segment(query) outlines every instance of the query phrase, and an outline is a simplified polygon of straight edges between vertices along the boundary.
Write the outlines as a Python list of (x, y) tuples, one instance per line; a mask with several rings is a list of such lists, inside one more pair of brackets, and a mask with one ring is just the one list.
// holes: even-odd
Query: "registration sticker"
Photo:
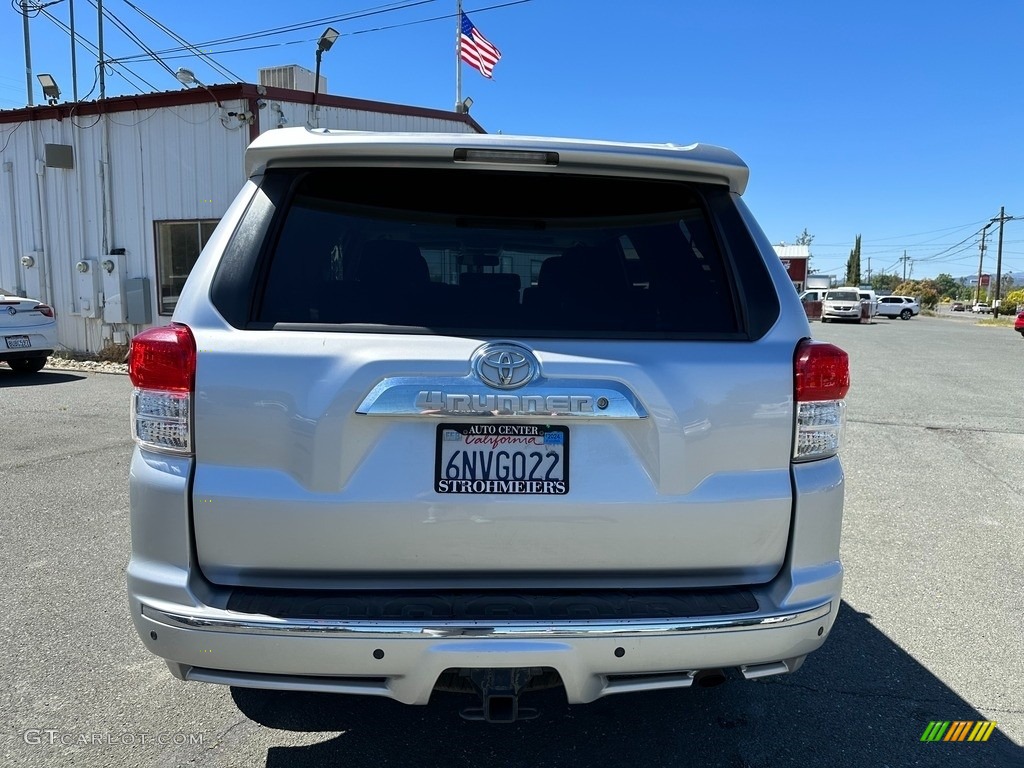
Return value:
[(566, 495), (569, 488), (569, 427), (538, 424), (478, 424), (438, 425), (435, 461), (435, 492), (446, 494), (553, 495)]

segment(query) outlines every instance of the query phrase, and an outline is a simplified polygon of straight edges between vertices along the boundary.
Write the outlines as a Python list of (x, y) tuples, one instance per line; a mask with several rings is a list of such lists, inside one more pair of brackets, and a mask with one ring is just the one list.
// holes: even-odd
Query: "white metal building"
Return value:
[(97, 353), (110, 343), (124, 343), (145, 326), (167, 323), (181, 286), (205, 242), (244, 181), (244, 149), (259, 133), (287, 125), (337, 129), (483, 133), (482, 128), (467, 114), (319, 94), (316, 107), (309, 92), (249, 84), (236, 84), (77, 103), (0, 111), (0, 287), (50, 303), (57, 311), (59, 343), (68, 350)]

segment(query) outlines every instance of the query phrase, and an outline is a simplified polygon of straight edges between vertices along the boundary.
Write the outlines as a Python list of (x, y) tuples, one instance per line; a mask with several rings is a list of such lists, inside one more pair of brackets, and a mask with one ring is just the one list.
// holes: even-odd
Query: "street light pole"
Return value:
[(317, 105), (317, 100), (319, 88), (319, 81), (322, 55), (325, 51), (329, 51), (340, 35), (335, 29), (328, 27), (321, 36), (318, 41), (318, 46), (316, 52), (316, 57), (313, 98), (313, 105)]

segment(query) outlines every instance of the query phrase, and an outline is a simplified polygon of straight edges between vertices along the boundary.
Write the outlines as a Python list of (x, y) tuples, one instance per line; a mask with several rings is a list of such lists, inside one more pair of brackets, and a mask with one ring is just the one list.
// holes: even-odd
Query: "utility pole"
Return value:
[(906, 282), (907, 278), (907, 266), (908, 258), (906, 249), (902, 258), (900, 259), (903, 263), (903, 282)]
[(867, 279), (867, 283), (869, 283), (870, 285), (871, 277), (871, 271), (872, 273), (871, 264), (871, 257), (869, 257), (868, 260), (868, 266), (866, 271)]
[(991, 221), (981, 230), (982, 237), (980, 245), (980, 250), (978, 276), (976, 288), (975, 304), (980, 303), (980, 294), (982, 281), (983, 263), (984, 253), (986, 248), (985, 241), (988, 227), (991, 226)]
[(69, 0), (70, 37), (71, 39), (71, 56), (72, 78), (73, 96), (74, 102), (78, 102), (77, 72), (76, 53), (76, 39), (74, 9), (74, 0)]
[(97, 19), (98, 27), (98, 45), (99, 67), (98, 75), (99, 85), (99, 101), (105, 99), (105, 73), (104, 50), (103, 25), (103, 4), (102, 0), (97, 0), (97, 7), (98, 15)]
[(999, 308), (1001, 289), (1001, 264), (1003, 240), (1003, 232), (1004, 222), (1010, 220), (1014, 219), (1014, 217), (1005, 215), (1005, 207), (1001, 205), (1000, 214), (998, 219), (993, 219), (990, 223), (997, 221), (999, 222), (999, 232), (997, 254), (997, 266), (995, 292), (993, 303), (993, 313), (994, 317), (999, 317)]
[(27, 101), (27, 106), (31, 107), (34, 106), (33, 97), (32, 75), (31, 52), (29, 29), (28, 0), (21, 0), (19, 4), (23, 18), (23, 24), (24, 46), (26, 73)]

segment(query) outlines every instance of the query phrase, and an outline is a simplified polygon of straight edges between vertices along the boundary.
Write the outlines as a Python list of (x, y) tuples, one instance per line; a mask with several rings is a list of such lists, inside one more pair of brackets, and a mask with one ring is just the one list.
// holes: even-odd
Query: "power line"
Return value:
[[(204, 48), (289, 33), (318, 27), (324, 24), (338, 23), (409, 8), (434, 2), (437, 0), (413, 0), (399, 3), (391, 3), (345, 14), (320, 18), (272, 28), (200, 42), (196, 45)], [(161, 55), (188, 51), (189, 47), (172, 47), (158, 51)], [(137, 57), (125, 57), (120, 60), (130, 60)]]
[(895, 239), (916, 237), (929, 234), (934, 234), (940, 232), (946, 232), (953, 231), (975, 226), (979, 224), (983, 224), (988, 220), (979, 220), (981, 221), (970, 222), (965, 224), (917, 233), (880, 238), (874, 238), (875, 241), (882, 242)]
[(118, 17), (106, 7), (101, 8), (95, 0), (89, 0), (90, 4), (99, 11), (101, 10), (104, 17), (108, 19), (130, 39), (138, 45), (149, 57), (163, 68), (172, 78), (176, 76), (173, 70), (150, 48)]
[[(338, 23), (426, 4), (437, 0), (417, 0), (390, 7), (384, 6), (365, 12), (357, 12), (343, 16), (331, 17), (241, 35), (196, 43), (203, 48), (288, 33), (316, 27), (324, 23)], [(370, 28), (343, 33), (343, 37), (390, 30), (445, 20), (455, 19), (456, 14), (450, 13), (424, 19)], [(217, 50), (218, 54), (250, 51), (311, 42), (309, 39)], [(512, 0), (508, 2), (493, 5), (473, 10), (475, 14), (531, 2), (535, 0)], [(178, 47), (159, 50), (158, 53), (168, 59), (181, 58), (180, 56), (167, 56), (166, 54), (182, 53), (186, 48)], [(144, 58), (137, 55), (123, 57), (118, 57), (117, 61), (132, 61)]]
[(142, 16), (174, 39), (188, 47), (188, 49), (205, 60), (208, 64), (226, 77), (234, 79), (235, 82), (241, 82), (242, 78), (219, 64), (210, 56), (189, 43), (153, 17), (128, 0), (124, 0), (124, 2)]
[[(129, 83), (135, 89), (140, 91), (144, 88), (138, 84), (138, 80), (150, 87), (152, 91), (160, 90), (126, 65), (106, 58), (105, 64), (111, 64), (111, 71), (115, 72)], [(70, 36), (70, 28), (62, 21), (44, 9), (39, 12)], [(99, 55), (98, 47), (82, 35), (76, 31), (74, 37), (89, 49), (94, 54)]]

